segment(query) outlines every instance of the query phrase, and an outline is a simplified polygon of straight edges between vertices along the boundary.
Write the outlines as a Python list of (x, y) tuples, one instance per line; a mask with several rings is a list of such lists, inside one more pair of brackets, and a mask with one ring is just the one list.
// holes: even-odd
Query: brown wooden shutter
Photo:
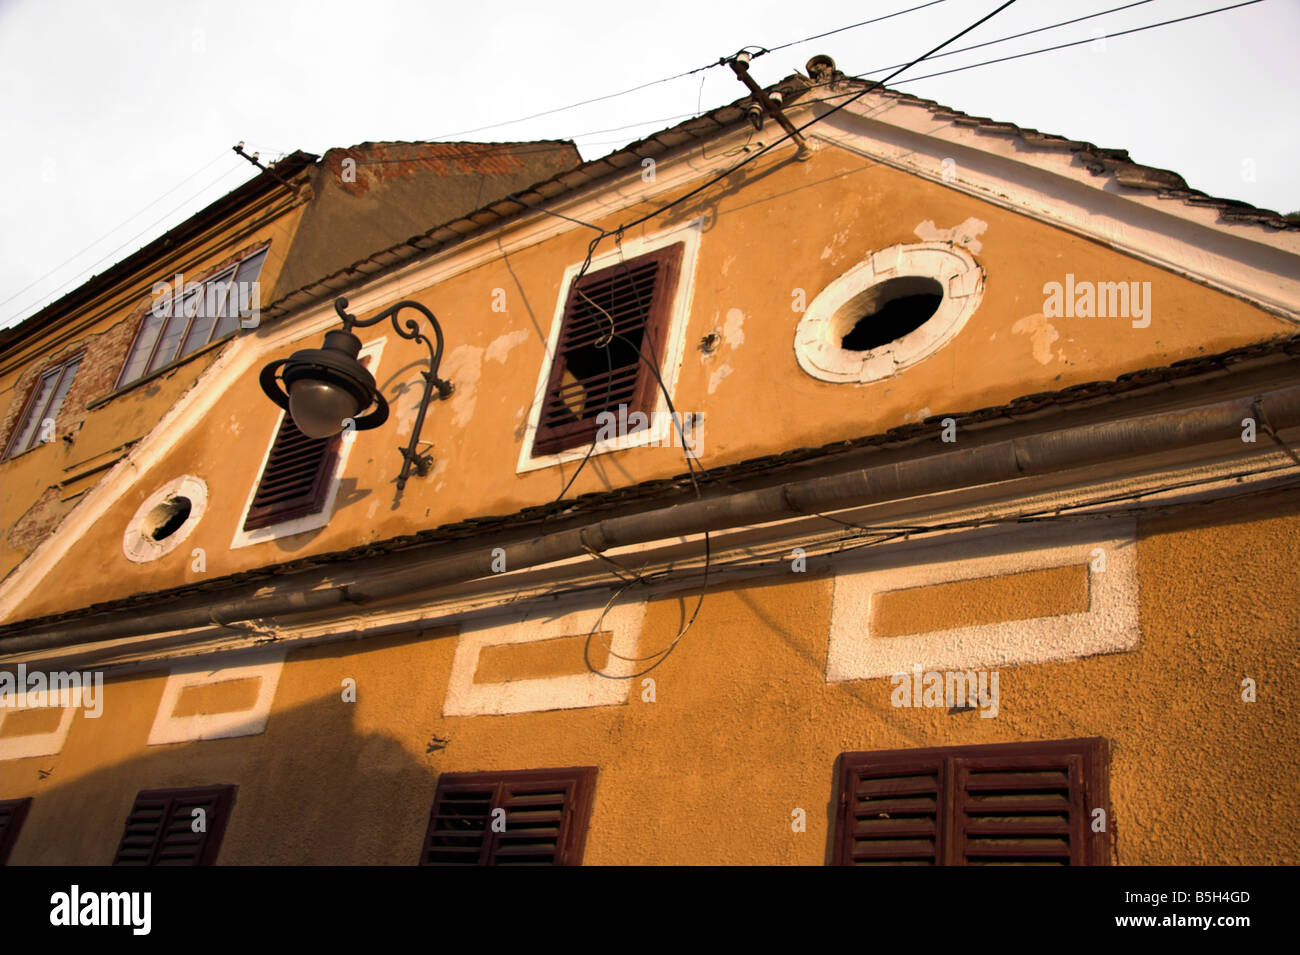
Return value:
[(942, 819), (945, 802), (945, 763), (943, 758), (899, 752), (876, 754), (844, 754), (840, 791), (840, 816), (842, 831), (836, 841), (844, 864), (897, 864), (930, 865), (940, 864)]
[[(619, 405), (627, 405), (627, 413), (641, 411), (649, 415), (656, 405), (660, 387), (642, 355), (660, 370), (671, 307), (679, 275), (683, 246), (679, 243), (588, 274), (569, 288), (560, 332), (532, 452), (535, 457), (589, 444), (599, 429), (598, 417), (603, 411), (618, 415)], [(619, 335), (604, 348), (598, 346), (611, 329)]]
[[(189, 789), (140, 791), (126, 821), (123, 835), (113, 865), (213, 865), (216, 860), (236, 791), (233, 784)], [(193, 832), (194, 811), (197, 807), (205, 810), (205, 832)]]
[(32, 802), (31, 797), (19, 799), (0, 801), (0, 865), (5, 865)]
[(835, 864), (932, 864), (955, 865), (1000, 864), (1098, 865), (1110, 862), (1108, 831), (1094, 834), (1090, 824), (1094, 808), (1108, 809), (1106, 745), (1103, 739), (1072, 740), (843, 754), (838, 783), (839, 808), (834, 849)]
[(312, 439), (300, 431), (289, 414), (285, 413), (270, 452), (244, 525), (245, 530), (251, 530), (319, 512), (323, 507), (338, 456), (342, 434), (322, 439)]
[[(577, 865), (581, 863), (597, 771), (594, 767), (514, 772), (442, 774), (439, 780), (421, 857), (421, 865)], [(493, 812), (499, 808), (505, 811), (505, 827), (503, 832), (492, 831)]]

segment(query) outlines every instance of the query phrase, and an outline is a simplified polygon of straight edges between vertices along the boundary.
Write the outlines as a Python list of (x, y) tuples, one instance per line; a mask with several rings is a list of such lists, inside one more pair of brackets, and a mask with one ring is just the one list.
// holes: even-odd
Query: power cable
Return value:
[(822, 121), (878, 87), (882, 86), (898, 75), (981, 25), (1016, 2), (1016, 0), (1006, 0), (1000, 6), (950, 38), (892, 73), (883, 80), (875, 81), (869, 86), (798, 127), (791, 133), (786, 134), (695, 188), (661, 207), (630, 222), (620, 225), (617, 231), (621, 232), (653, 219), (674, 207), (699, 194), (788, 140), (793, 136)]
[(160, 195), (155, 199), (63, 262), (0, 302), (0, 306), (5, 305), (45, 279), (54, 274), (109, 237), (123, 228), (129, 223), (160, 202), (169, 195), (174, 192), (224, 158), (227, 154), (223, 152), (179, 183)]
[(932, 0), (926, 3), (889, 14), (821, 33), (798, 40), (788, 42), (772, 48), (766, 48), (753, 55), (755, 59), (767, 53), (773, 53), (790, 47), (850, 30), (936, 5), (946, 0)]
[[(1153, 0), (1138, 0), (1121, 6), (1071, 19), (989, 41), (964, 47), (936, 55), (933, 59), (938, 59), (1032, 35), (1065, 26), (1150, 3)], [(858, 74), (856, 78), (860, 78), (897, 67), (899, 63), (873, 70), (866, 74)]]
[(195, 199), (206, 192), (218, 182), (229, 177), (233, 173), (243, 171), (245, 167), (241, 165), (228, 170), (206, 184), (203, 187), (120, 245), (84, 269), (74, 277), (51, 291), (44, 294), (31, 305), (27, 306), (0, 323), (0, 327), (8, 326), (14, 319), (23, 317), (39, 302), (45, 301), (75, 283), (81, 282), (87, 273), (101, 263), (109, 259), (144, 235), (148, 234), (153, 228), (187, 206)]
[[(515, 124), (612, 99), (709, 70), (727, 63), (730, 57), (721, 57), (715, 62), (664, 78), (640, 84), (624, 90), (587, 99), (514, 119), (432, 137), (431, 141), (445, 140), (457, 136), (466, 135)], [(772, 48), (758, 48), (755, 57), (797, 45), (885, 20), (942, 3), (946, 0), (931, 0), (925, 3), (892, 13), (779, 45)]]

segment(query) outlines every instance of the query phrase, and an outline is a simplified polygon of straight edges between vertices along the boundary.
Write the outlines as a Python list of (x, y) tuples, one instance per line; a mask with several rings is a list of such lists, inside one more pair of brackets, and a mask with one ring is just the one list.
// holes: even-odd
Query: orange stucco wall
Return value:
[[(681, 207), (633, 233), (646, 235), (701, 216), (705, 221), (693, 283), (685, 353), (673, 402), (681, 412), (704, 412), (702, 463), (706, 468), (776, 451), (879, 432), (938, 413), (969, 410), (1289, 333), (1291, 325), (1248, 304), (1042, 223), (828, 146), (807, 163), (772, 160), (749, 171), (743, 183)], [(448, 402), (433, 405), (423, 432), (438, 462), (430, 476), (412, 481), (398, 505), (391, 485), (400, 463), (394, 449), (410, 435), (422, 348), (389, 335), (377, 376), (395, 411), (383, 428), (358, 435), (330, 523), (321, 530), (232, 550), (230, 544), (279, 414), (249, 375), (221, 396), (200, 426), (177, 436), (163, 461), (145, 472), (70, 550), (50, 577), (61, 586), (36, 589), (9, 617), (16, 620), (345, 548), (475, 516), (503, 514), (553, 499), (572, 475), (573, 464), (516, 474), (521, 443), (565, 268), (582, 260), (590, 233), (576, 229), (406, 296), (427, 305), (442, 321), (448, 341), (442, 372), (458, 389)], [(983, 302), (960, 333), (931, 357), (891, 378), (861, 386), (819, 382), (798, 369), (793, 346), (798, 288), (807, 301), (873, 250), (918, 241), (923, 222), (944, 230), (973, 219), (983, 222), (974, 255), (987, 274)], [(208, 512), (184, 545), (158, 561), (133, 565), (120, 555), (123, 529), (140, 504), (161, 485), (184, 474), (196, 475), (209, 486)], [(1043, 318), (1043, 286), (1070, 273), (1085, 280), (1151, 282), (1151, 326), (1135, 330), (1126, 319)], [(594, 457), (568, 493), (578, 494), (680, 473), (685, 469), (680, 448), (642, 447)], [(696, 347), (702, 336), (739, 326), (711, 356)], [(315, 334), (265, 357), (266, 362), (320, 342)], [(176, 399), (175, 388), (153, 397), (158, 413)], [(112, 572), (87, 576), (77, 569), (106, 561)], [(192, 570), (192, 549), (205, 551), (205, 571)], [(492, 310), (504, 290), (506, 312)], [(364, 331), (363, 341), (384, 334), (376, 328)], [(617, 218), (630, 219), (641, 210), (633, 206)]]
[[(171, 283), (179, 272), (187, 282), (204, 280), (235, 256), (270, 242), (259, 278), (263, 304), (271, 302), (281, 267), (302, 215), (302, 205), (280, 209), (255, 229), (237, 221), (175, 251), (173, 255), (109, 293), (85, 311), (17, 344), (0, 364), (0, 442), (6, 442), (41, 372), (81, 353), (83, 358), (56, 422), (57, 439), (0, 463), (0, 577), (12, 571), (107, 471), (94, 468), (115, 462), (129, 445), (149, 432), (167, 410), (175, 405), (219, 354), (219, 349), (200, 350), (162, 374), (123, 391), (105, 404), (96, 402), (112, 392), (138, 328), (155, 299), (151, 290), (155, 282)], [(88, 471), (86, 479), (69, 481)]]
[[(694, 627), (655, 673), (655, 702), (644, 702), (638, 680), (626, 705), (497, 716), (445, 718), (441, 714), (456, 637), (409, 638), (322, 646), (288, 656), (265, 733), (244, 738), (145, 746), (165, 680), (161, 672), (111, 680), (101, 719), (76, 718), (61, 754), (3, 763), (0, 798), (36, 797), (11, 863), (108, 863), (138, 790), (235, 782), (240, 787), (220, 855), (220, 863), (415, 863), (439, 772), (597, 765), (599, 770), (585, 863), (681, 863), (822, 864), (827, 858), (834, 759), (847, 751), (1096, 736), (1109, 740), (1111, 821), (1118, 861), (1125, 864), (1300, 863), (1300, 813), (1294, 797), (1300, 710), (1291, 686), (1300, 609), (1293, 598), (1300, 575), (1300, 493), (1292, 491), (1145, 521), (1139, 534), (1141, 641), (1134, 651), (1070, 662), (1003, 668), (999, 716), (891, 707), (889, 679), (825, 683), (830, 578), (791, 578), (710, 590)], [(665, 645), (676, 632), (692, 593), (650, 605), (641, 642), (645, 652)], [(341, 687), (347, 677), (357, 681), (356, 703), (343, 702)], [(1257, 682), (1257, 702), (1241, 701), (1241, 680)], [(807, 832), (792, 832), (791, 811), (805, 809)]]

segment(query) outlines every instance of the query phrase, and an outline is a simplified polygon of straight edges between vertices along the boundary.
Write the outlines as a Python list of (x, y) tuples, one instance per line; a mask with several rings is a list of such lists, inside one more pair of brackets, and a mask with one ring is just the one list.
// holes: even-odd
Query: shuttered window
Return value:
[(1108, 808), (1106, 743), (1101, 738), (1057, 741), (842, 754), (838, 776), (838, 813), (833, 860), (835, 864), (956, 865), (1005, 864), (1101, 865), (1110, 863), (1108, 818), (1105, 832), (1092, 832), (1093, 810)]
[(30, 797), (21, 799), (0, 801), (0, 865), (6, 865), (11, 850), (15, 842), (32, 801)]
[(582, 859), (597, 770), (589, 767), (521, 772), (443, 774), (439, 780), (421, 858), (421, 865), (579, 865)]
[(138, 795), (126, 822), (122, 839), (114, 860), (114, 865), (211, 865), (215, 863), (237, 788), (231, 784), (191, 789), (142, 791)]
[(4, 456), (8, 458), (22, 453), (36, 446), (52, 436), (54, 423), (73, 381), (82, 356), (80, 355), (42, 374), (16, 424)]
[(257, 489), (244, 524), (244, 530), (253, 530), (322, 511), (337, 461), (342, 438), (341, 434), (321, 439), (310, 438), (300, 431), (289, 414), (285, 413), (269, 454)]
[(598, 415), (606, 411), (618, 416), (620, 404), (627, 407), (625, 415), (639, 410), (648, 416), (656, 406), (659, 388), (648, 363), (660, 369), (671, 307), (679, 276), (683, 245), (679, 243), (588, 274), (570, 286), (532, 452), (535, 457), (590, 444), (599, 429)]

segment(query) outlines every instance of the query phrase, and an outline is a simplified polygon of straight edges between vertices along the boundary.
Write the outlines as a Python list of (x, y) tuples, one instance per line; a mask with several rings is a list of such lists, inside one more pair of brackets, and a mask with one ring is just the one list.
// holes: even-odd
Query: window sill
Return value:
[(169, 373), (203, 355), (225, 344), (239, 334), (237, 330), (161, 367), (150, 373), (87, 403), (86, 410), (92, 411), (104, 406), (113, 400)]

